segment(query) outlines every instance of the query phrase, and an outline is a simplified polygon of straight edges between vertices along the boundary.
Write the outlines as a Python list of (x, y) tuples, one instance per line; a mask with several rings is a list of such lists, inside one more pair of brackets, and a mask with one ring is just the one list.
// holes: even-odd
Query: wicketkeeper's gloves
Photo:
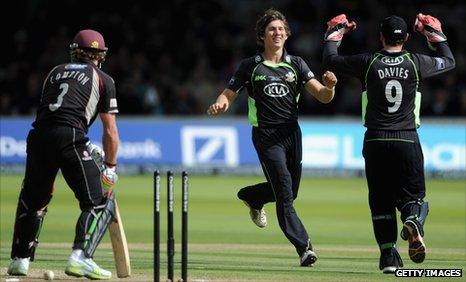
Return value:
[(325, 42), (326, 41), (331, 41), (338, 42), (340, 43), (344, 35), (345, 34), (356, 28), (356, 23), (353, 21), (349, 22), (345, 14), (341, 14), (328, 21), (327, 23), (327, 27), (328, 27), (324, 37)]
[(430, 15), (426, 15), (419, 13), (416, 17), (414, 25), (414, 30), (422, 34), (426, 37), (428, 41), (429, 47), (433, 48), (432, 43), (437, 43), (446, 41), (447, 37), (445, 35), (442, 31), (441, 25), (440, 21), (436, 18)]

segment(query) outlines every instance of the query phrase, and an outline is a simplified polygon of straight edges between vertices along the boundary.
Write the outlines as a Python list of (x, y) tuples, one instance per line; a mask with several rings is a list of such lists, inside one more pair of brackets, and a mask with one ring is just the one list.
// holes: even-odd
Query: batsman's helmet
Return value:
[(78, 32), (75, 36), (70, 46), (70, 53), (72, 61), (83, 59), (97, 60), (99, 62), (99, 66), (105, 59), (106, 54), (108, 49), (105, 45), (104, 37), (98, 32), (94, 30), (89, 29), (85, 29)]

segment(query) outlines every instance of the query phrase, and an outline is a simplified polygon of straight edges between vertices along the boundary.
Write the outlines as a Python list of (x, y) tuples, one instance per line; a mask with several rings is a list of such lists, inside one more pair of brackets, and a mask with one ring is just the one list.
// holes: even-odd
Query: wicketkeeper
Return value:
[(404, 20), (397, 16), (391, 16), (384, 19), (380, 26), (380, 39), (383, 49), (371, 54), (362, 54), (350, 56), (339, 56), (337, 50), (344, 35), (356, 27), (356, 23), (348, 20), (345, 15), (336, 16), (327, 23), (328, 27), (325, 37), (323, 57), (324, 66), (336, 72), (359, 78), (363, 87), (362, 100), (362, 119), (367, 130), (364, 137), (363, 154), (365, 161), (365, 169), (369, 192), (369, 200), (375, 237), (381, 252), (379, 267), (384, 273), (392, 273), (403, 264), (396, 248), (397, 236), (397, 227), (396, 208), (400, 211), (403, 224), (401, 238), (409, 241), (409, 255), (411, 260), (417, 263), (424, 262), (426, 247), (423, 239), (424, 233), (424, 225), (428, 212), (428, 203), (424, 200), (426, 191), (425, 185), (423, 155), (417, 132), (420, 122), (420, 112), (421, 98), (420, 85), (423, 79), (454, 69), (455, 61), (437, 18), (429, 15), (417, 14), (413, 29), (427, 37), (428, 46), (433, 50), (433, 55), (410, 53), (402, 48), (409, 36), (407, 26)]

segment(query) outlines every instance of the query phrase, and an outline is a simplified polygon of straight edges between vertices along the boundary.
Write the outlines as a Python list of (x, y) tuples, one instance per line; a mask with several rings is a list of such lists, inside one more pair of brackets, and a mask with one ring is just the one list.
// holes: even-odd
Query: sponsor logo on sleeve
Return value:
[(445, 61), (444, 59), (439, 57), (435, 57), (434, 60), (435, 58), (437, 70), (441, 70), (445, 69)]
[(235, 82), (236, 78), (233, 76), (230, 80), (228, 84), (229, 86), (233, 86), (234, 82)]
[(111, 98), (110, 101), (110, 107), (113, 108), (117, 107), (117, 99), (115, 98)]

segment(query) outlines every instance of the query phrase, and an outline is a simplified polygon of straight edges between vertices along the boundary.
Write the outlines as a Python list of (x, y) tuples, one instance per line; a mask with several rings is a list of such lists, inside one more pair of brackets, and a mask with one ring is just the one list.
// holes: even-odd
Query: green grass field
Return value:
[[(299, 261), (294, 249), (281, 232), (276, 219), (274, 204), (266, 205), (269, 225), (261, 230), (250, 221), (247, 208), (235, 196), (239, 188), (264, 180), (258, 177), (230, 177), (218, 176), (206, 177), (190, 176), (189, 236), (189, 280), (230, 281), (258, 280), (265, 281), (374, 281), (400, 280), (392, 276), (381, 274), (378, 268), (379, 253), (373, 235), (367, 199), (365, 179), (325, 179), (303, 178), (298, 198), (294, 204), (311, 237), (313, 244), (320, 257), (314, 268), (303, 268), (298, 266)], [(466, 194), (464, 181), (445, 181), (429, 180), (427, 184), (430, 212), (425, 228), (428, 251), (426, 261), (421, 265), (412, 264), (407, 255), (407, 242), (399, 240), (398, 245), (406, 268), (462, 268), (464, 276), (466, 258), (465, 215)], [(133, 276), (125, 281), (152, 281), (153, 269), (152, 243), (153, 233), (153, 185), (150, 176), (122, 176), (116, 188), (120, 211), (124, 222), (132, 260)], [(63, 269), (70, 252), (76, 220), (79, 214), (78, 203), (60, 176), (56, 182), (55, 192), (44, 223), (36, 256), (36, 261), (32, 263), (29, 281), (38, 281), (45, 269), (53, 269), (59, 280), (77, 280), (64, 275)], [(0, 185), (0, 280), (4, 281), (8, 264), (15, 210), (22, 176), (1, 175)], [(113, 258), (107, 234), (95, 255), (96, 262), (115, 273)], [(162, 280), (166, 277), (165, 237), (166, 233), (166, 200), (163, 188), (161, 208), (162, 228), (161, 240)], [(180, 189), (179, 176), (176, 180), (175, 229), (176, 242), (180, 242)], [(176, 243), (175, 276), (180, 277), (180, 245)], [(429, 279), (429, 281), (442, 281), (442, 279)], [(165, 188), (165, 177), (161, 181)]]

